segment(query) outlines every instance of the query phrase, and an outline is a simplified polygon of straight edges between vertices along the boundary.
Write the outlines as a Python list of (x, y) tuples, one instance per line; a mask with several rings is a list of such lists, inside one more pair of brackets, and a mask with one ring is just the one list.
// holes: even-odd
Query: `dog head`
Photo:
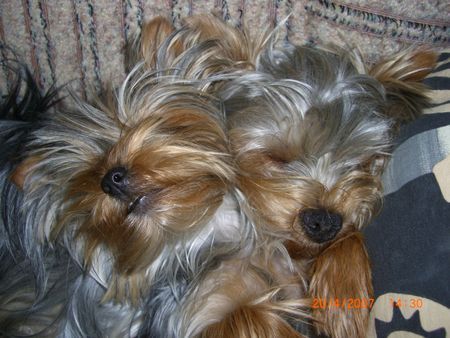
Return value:
[[(336, 239), (343, 237), (367, 224), (380, 207), (382, 193), (380, 181), (380, 171), (391, 147), (391, 137), (392, 119), (387, 116), (392, 107), (389, 94), (393, 87), (385, 86), (380, 73), (386, 74), (388, 67), (372, 76), (358, 60), (357, 56), (339, 49), (329, 51), (307, 47), (291, 47), (281, 50), (270, 50), (262, 55), (257, 72), (237, 78), (226, 86), (222, 93), (229, 118), (230, 138), (239, 168), (239, 185), (248, 200), (250, 214), (269, 231), (289, 238), (288, 246), (293, 256), (306, 256), (315, 255)], [(392, 73), (402, 85), (410, 79), (402, 78), (403, 72)]]
[(197, 90), (185, 82), (178, 83), (172, 78), (166, 81), (137, 67), (129, 76), (117, 93), (117, 101), (113, 96), (105, 103), (98, 103), (95, 107), (79, 101), (76, 111), (58, 113), (50, 117), (41, 128), (35, 132), (29, 146), (28, 157), (15, 171), (13, 179), (24, 191), (26, 202), (37, 210), (36, 215), (37, 232), (43, 238), (63, 240), (75, 248), (84, 254), (84, 262), (91, 263), (104, 251), (112, 258), (114, 271), (125, 276), (145, 270), (160, 256), (164, 248), (176, 245), (177, 241), (193, 236), (204, 226), (220, 205), (234, 173), (229, 154), (220, 104), (213, 98)]

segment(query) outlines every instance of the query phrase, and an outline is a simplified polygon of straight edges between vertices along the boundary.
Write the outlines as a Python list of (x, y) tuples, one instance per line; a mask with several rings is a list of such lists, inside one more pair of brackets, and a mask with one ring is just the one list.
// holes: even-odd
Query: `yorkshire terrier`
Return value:
[[(186, 41), (197, 33), (197, 28), (184, 27), (174, 35), (161, 34), (160, 19), (150, 23), (142, 39), (152, 39), (153, 47), (143, 46), (134, 58), (144, 58), (129, 73), (122, 85), (117, 90), (105, 91), (98, 100), (88, 104), (75, 98), (75, 108), (52, 107), (53, 91), (42, 96), (28, 72), (25, 79), (30, 88), (21, 101), (20, 76), (11, 94), (2, 101), (0, 128), (3, 154), (2, 167), (1, 223), (0, 332), (7, 336), (149, 336), (154, 337), (299, 336), (288, 323), (289, 316), (302, 316), (303, 298), (287, 299), (286, 286), (294, 280), (290, 259), (280, 241), (261, 240), (259, 232), (240, 210), (241, 194), (234, 188), (236, 169), (229, 148), (222, 103), (202, 88), (205, 82), (197, 81), (227, 69), (226, 61), (222, 66), (205, 71), (205, 64), (221, 62), (223, 50), (216, 37), (207, 36), (176, 50), (173, 60), (161, 59), (166, 38), (184, 36), (180, 41)], [(194, 57), (209, 52), (205, 60)], [(263, 243), (272, 249), (268, 255)]]
[[(231, 27), (215, 17), (189, 18), (181, 30), (175, 31), (167, 20), (158, 19), (158, 38), (150, 39), (154, 34), (154, 27), (144, 27), (139, 49), (148, 68), (172, 69), (183, 78), (201, 80), (202, 88), (224, 99), (233, 154), (238, 165), (238, 190), (244, 198), (243, 209), (258, 235), (259, 247), (251, 257), (246, 268), (263, 270), (279, 286), (284, 283), (283, 300), (297, 301), (297, 307), (312, 297), (313, 324), (318, 332), (334, 337), (360, 337), (364, 335), (372, 294), (370, 267), (360, 230), (376, 213), (381, 204), (380, 176), (391, 147), (391, 135), (398, 123), (418, 115), (427, 102), (423, 87), (419, 82), (434, 65), (434, 53), (407, 51), (396, 55), (368, 69), (358, 55), (336, 48), (330, 51), (304, 47), (289, 46), (282, 49), (272, 49), (270, 34), (263, 34), (254, 40), (244, 31)], [(243, 307), (221, 306), (235, 309), (216, 318), (215, 323), (204, 332), (208, 336), (252, 336), (251, 331), (258, 336), (299, 336), (275, 311), (270, 298), (268, 303), (251, 312), (243, 312)], [(258, 285), (235, 260), (222, 264), (214, 274), (236, 275), (230, 280), (221, 279), (211, 297), (218, 297), (224, 289), (230, 288), (242, 296), (229, 298), (230, 304), (236, 304), (256, 293), (243, 278), (239, 283), (236, 278), (245, 276)], [(295, 263), (284, 257), (279, 248), (281, 241)], [(281, 312), (299, 315), (292, 308), (280, 306)], [(217, 301), (211, 301), (203, 313), (217, 307)], [(283, 325), (274, 325), (269, 319), (269, 315)]]
[(435, 62), (433, 53), (405, 51), (368, 69), (355, 55), (341, 50), (327, 51), (306, 47), (272, 48), (268, 33), (253, 39), (243, 30), (236, 29), (211, 16), (189, 18), (178, 31), (166, 19), (158, 18), (147, 24), (127, 55), (128, 76), (118, 89), (107, 91), (91, 104), (75, 99), (75, 109), (54, 109), (55, 92), (42, 95), (27, 74), (26, 81), (30, 88), (21, 99), (20, 76), (1, 106), (0, 134), (2, 145), (1, 177), (2, 181), (0, 243), (0, 331), (2, 335), (81, 336), (220, 337), (301, 337), (296, 322), (308, 317), (302, 309), (316, 300), (328, 303), (312, 310), (312, 322), (318, 332), (334, 337), (363, 337), (369, 308), (330, 303), (371, 300), (370, 267), (359, 230), (369, 221), (381, 204), (380, 174), (389, 154), (395, 121), (418, 114), (426, 100), (419, 82)]
[[(30, 334), (89, 336), (99, 333), (108, 336), (121, 336), (135, 332), (151, 286), (166, 280), (175, 282), (183, 274), (199, 278), (201, 271), (216, 263), (213, 259), (237, 251), (251, 241), (252, 229), (241, 223), (230, 188), (234, 173), (225, 132), (220, 103), (185, 82), (179, 83), (172, 77), (166, 81), (137, 67), (127, 78), (115, 96), (106, 97), (106, 103), (98, 103), (96, 107), (80, 101), (74, 111), (57, 110), (34, 117), (35, 110), (46, 111), (47, 96), (29, 99), (30, 95), (37, 95), (35, 90), (16, 105), (14, 96), (5, 100), (2, 107), (3, 119), (1, 123), (3, 147), (16, 149), (2, 168), (3, 189), (2, 200), (2, 273), (0, 285), (2, 291), (0, 318), (2, 332), (8, 336)], [(217, 249), (212, 256), (211, 247)], [(13, 122), (9, 117), (20, 119)]]
[[(240, 222), (254, 230), (253, 237), (247, 236), (245, 245), (241, 246), (240, 251), (226, 254), (217, 244), (211, 246), (211, 251), (215, 251), (217, 267), (204, 270), (204, 277), (198, 278), (195, 284), (195, 289), (180, 291), (166, 282), (153, 289), (149, 299), (148, 311), (145, 322), (147, 327), (141, 334), (156, 337), (176, 336), (181, 337), (201, 336), (206, 337), (295, 337), (301, 336), (289, 323), (289, 319), (300, 320), (308, 317), (302, 309), (309, 303), (297, 290), (299, 278), (292, 266), (292, 262), (282, 242), (278, 237), (268, 236), (247, 219), (247, 215), (242, 213)], [(264, 33), (252, 40), (245, 31), (232, 27), (216, 17), (207, 15), (202, 17), (196, 16), (186, 19), (181, 29), (175, 30), (165, 18), (157, 18), (144, 26), (140, 37), (136, 40), (131, 57), (132, 63), (141, 60), (147, 69), (156, 69), (157, 73), (170, 70), (172, 74), (188, 80), (195, 80), (201, 89), (213, 95), (222, 84), (235, 72), (254, 70), (257, 56), (269, 39)], [(235, 200), (242, 201), (241, 192), (233, 186)], [(175, 299), (169, 307), (168, 299)], [(235, 241), (236, 237), (231, 234), (230, 240)], [(222, 252), (222, 257), (217, 255)]]
[(312, 299), (313, 324), (317, 333), (337, 338), (352, 337), (364, 337), (372, 298), (371, 269), (360, 230), (375, 216), (381, 206), (382, 188), (380, 178), (384, 164), (388, 160), (392, 145), (392, 134), (398, 124), (418, 115), (427, 102), (425, 88), (419, 83), (434, 66), (436, 58), (433, 52), (406, 50), (367, 68), (358, 54), (335, 47), (326, 49), (288, 45), (283, 48), (269, 48), (262, 52), (257, 63), (256, 71), (242, 74), (226, 84), (218, 94), (224, 101), (228, 118), (230, 143), (238, 168), (238, 187), (245, 197), (247, 205), (243, 208), (257, 227), (263, 228), (274, 237), (284, 238), (286, 247), (296, 264), (298, 274), (305, 277), (309, 284), (305, 291)]

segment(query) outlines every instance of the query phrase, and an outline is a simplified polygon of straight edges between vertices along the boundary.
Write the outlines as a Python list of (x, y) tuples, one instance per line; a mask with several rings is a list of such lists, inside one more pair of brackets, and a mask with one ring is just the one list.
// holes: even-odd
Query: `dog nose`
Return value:
[(103, 178), (101, 182), (101, 187), (104, 192), (109, 195), (115, 198), (123, 199), (127, 197), (127, 190), (128, 186), (127, 171), (124, 167), (115, 167), (108, 171)]
[(323, 243), (327, 241), (332, 240), (337, 234), (342, 227), (342, 218), (339, 214), (330, 212), (324, 209), (308, 209), (303, 211), (300, 215), (300, 217), (303, 228), (308, 236), (314, 241), (318, 243)]

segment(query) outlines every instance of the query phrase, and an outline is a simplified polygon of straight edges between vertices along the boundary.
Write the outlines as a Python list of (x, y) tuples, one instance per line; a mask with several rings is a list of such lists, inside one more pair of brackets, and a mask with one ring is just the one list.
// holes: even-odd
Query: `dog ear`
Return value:
[(254, 69), (257, 56), (261, 50), (269, 42), (269, 33), (267, 32), (254, 36), (250, 36), (249, 32), (243, 27), (238, 28), (226, 22), (216, 15), (197, 15), (183, 19), (183, 26), (192, 33), (186, 36), (184, 42), (186, 46), (192, 46), (201, 42), (210, 41), (214, 41), (221, 46), (221, 58), (231, 61), (231, 64), (237, 65), (240, 69)]
[(388, 104), (388, 108), (386, 114), (394, 119), (397, 124), (408, 122), (418, 117), (423, 109), (429, 105), (426, 86), (420, 82), (430, 73), (435, 66), (437, 61), (437, 54), (430, 50), (409, 48), (395, 54), (391, 57), (383, 59), (369, 69), (369, 74), (378, 80), (385, 87)]
[[(157, 54), (159, 48), (164, 42), (175, 30), (174, 26), (167, 18), (161, 17), (156, 17), (156, 18), (147, 23), (142, 27), (141, 38), (141, 46), (140, 50), (144, 60), (146, 64), (150, 69), (154, 69)], [(181, 46), (171, 46), (168, 49), (172, 55), (171, 54), (171, 59), (172, 59), (181, 53)]]
[[(175, 30), (173, 25), (167, 18), (159, 16), (146, 23), (142, 26), (141, 33), (134, 38), (126, 47), (125, 52), (125, 67), (128, 73), (139, 61), (144, 61), (148, 69), (155, 69), (156, 59), (157, 53), (159, 48), (162, 44)], [(176, 52), (176, 49), (172, 49), (173, 52)]]
[(364, 337), (366, 330), (373, 292), (371, 279), (370, 264), (361, 233), (355, 232), (334, 243), (319, 255), (313, 266), (312, 277), (310, 285), (310, 295), (313, 300), (313, 317), (316, 321), (315, 326), (319, 333), (324, 333), (332, 338), (355, 337)]

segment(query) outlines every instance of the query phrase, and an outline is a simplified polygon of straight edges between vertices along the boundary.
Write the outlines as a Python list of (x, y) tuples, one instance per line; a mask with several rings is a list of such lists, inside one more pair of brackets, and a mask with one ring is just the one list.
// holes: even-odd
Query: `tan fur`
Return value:
[[(157, 17), (145, 24), (144, 24), (142, 28), (140, 42), (141, 40), (141, 53), (144, 59), (146, 64), (149, 69), (154, 69), (156, 60), (156, 54), (158, 49), (167, 37), (175, 31), (173, 26), (167, 18), (161, 17)], [(175, 54), (182, 52), (178, 48), (174, 48), (174, 50), (179, 52)]]
[[(197, 299), (208, 299), (202, 307), (210, 310), (202, 312), (202, 322), (215, 322), (199, 335), (203, 337), (301, 337), (285, 320), (286, 312), (293, 311), (292, 316), (297, 320), (305, 316), (304, 312), (293, 309), (306, 305), (301, 292), (297, 291), (298, 285), (284, 288), (283, 283), (297, 284), (300, 277), (293, 276), (289, 262), (282, 266), (277, 266), (278, 274), (271, 274), (275, 269), (257, 258), (257, 264), (252, 257), (251, 267), (244, 269), (244, 263), (235, 261), (234, 265), (230, 262), (221, 264), (220, 269), (211, 273), (211, 277), (206, 278), (207, 281), (216, 280), (216, 284), (201, 286)], [(269, 42), (268, 34), (260, 34), (257, 38), (253, 38), (243, 29), (234, 28), (213, 15), (187, 17), (183, 22), (181, 30), (170, 36), (170, 29), (163, 31), (156, 40), (160, 41), (165, 36), (163, 59), (156, 59), (156, 68), (161, 70), (168, 69), (176, 65), (179, 59), (189, 54), (192, 49), (201, 46), (206, 46), (203, 54), (188, 64), (183, 71), (186, 78), (204, 79), (212, 75), (244, 70), (254, 70), (259, 51)], [(142, 40), (150, 39), (155, 33), (145, 34), (156, 30), (152, 26), (161, 21), (153, 20), (144, 26)], [(152, 67), (153, 55), (144, 49), (147, 44), (153, 46), (152, 42), (142, 41), (142, 54), (146, 64)], [(291, 292), (295, 293), (298, 299), (285, 301), (281, 298)], [(265, 277), (252, 270), (255, 264), (269, 275)], [(274, 259), (268, 251), (262, 249), (256, 254), (267, 255), (269, 261)], [(198, 194), (213, 203), (213, 199), (200, 190)], [(280, 288), (283, 292), (273, 292), (274, 287)], [(211, 161), (205, 160), (205, 164), (211, 165)], [(189, 206), (190, 202), (182, 201)]]
[[(308, 143), (308, 129), (319, 129), (321, 123), (310, 110), (298, 135), (288, 126), (275, 137), (267, 137), (262, 147), (255, 151), (246, 151), (246, 146), (254, 136), (244, 132), (245, 128), (233, 127), (229, 134), (234, 160), (230, 155), (228, 138), (219, 122), (209, 112), (186, 107), (182, 99), (168, 106), (146, 105), (146, 95), (153, 92), (152, 83), (145, 82), (141, 87), (135, 86), (123, 106), (131, 106), (132, 114), (128, 115), (112, 108), (116, 103), (106, 103), (99, 107), (119, 125), (121, 137), (106, 153), (93, 156), (83, 169), (70, 181), (65, 203), (70, 205), (65, 215), (53, 230), (54, 238), (73, 224), (79, 215), (88, 215), (74, 232), (82, 239), (85, 264), (90, 265), (100, 247), (106, 246), (114, 260), (114, 271), (103, 300), (137, 301), (149, 288), (144, 271), (160, 254), (165, 244), (187, 233), (194, 233), (211, 218), (234, 182), (247, 200), (246, 211), (256, 226), (259, 240), (256, 251), (248, 256), (249, 261), (225, 260), (205, 278), (194, 296), (199, 302), (185, 312), (195, 317), (192, 332), (201, 337), (301, 337), (286, 320), (307, 318), (303, 307), (310, 305), (309, 297), (327, 302), (369, 301), (372, 295), (370, 266), (362, 237), (358, 231), (378, 212), (381, 204), (381, 184), (375, 158), (362, 158), (361, 164), (329, 185), (308, 176), (301, 176), (285, 168), (290, 162), (314, 156), (314, 145)], [(211, 45), (182, 71), (185, 78), (201, 80), (216, 74), (254, 70), (259, 53), (268, 44), (269, 36), (263, 33), (254, 39), (245, 31), (230, 26), (213, 16), (197, 16), (186, 19), (180, 31), (175, 31), (168, 19), (156, 18), (144, 26), (130, 60), (143, 60), (148, 71), (166, 70), (177, 66), (177, 62), (195, 47), (207, 42)], [(426, 103), (422, 85), (418, 83), (430, 70), (436, 60), (432, 52), (406, 52), (376, 64), (368, 73), (382, 83), (391, 104), (386, 114), (400, 120), (407, 120), (415, 116)], [(326, 309), (313, 309), (313, 321), (317, 331), (335, 338), (363, 337), (367, 323), (368, 309), (340, 307), (329, 303)], [(320, 244), (310, 240), (303, 230), (300, 215), (304, 209), (324, 209), (342, 216), (343, 226), (336, 238), (329, 242)], [(126, 167), (130, 182), (130, 199), (125, 201), (106, 195), (99, 183), (108, 171), (115, 167)], [(20, 188), (36, 162), (31, 158), (22, 163), (11, 177)], [(144, 212), (127, 213), (128, 205), (142, 197)], [(270, 245), (283, 242), (290, 258), (277, 255)], [(143, 102), (134, 106), (133, 95), (142, 96)], [(305, 286), (305, 279), (310, 281), (309, 288)]]
[[(248, 198), (255, 218), (260, 220), (260, 225), (265, 226), (270, 233), (291, 238), (285, 243), (292, 258), (297, 262), (299, 271), (309, 258), (317, 258), (313, 268), (308, 274), (312, 279), (308, 295), (317, 299), (338, 299), (363, 297), (366, 299), (371, 297), (371, 288), (370, 268), (362, 239), (354, 231), (362, 228), (378, 211), (381, 205), (381, 185), (378, 177), (364, 171), (352, 173), (341, 178), (330, 191), (320, 183), (305, 177), (297, 177), (281, 169), (277, 162), (261, 154), (246, 154), (238, 159), (240, 188)], [(330, 243), (318, 244), (310, 241), (304, 233), (298, 218), (300, 210), (310, 208), (325, 208), (343, 216), (343, 227), (331, 248), (325, 249)], [(320, 331), (334, 337), (362, 337), (367, 320), (368, 310), (357, 308), (345, 311), (331, 308), (327, 311), (314, 311), (314, 318)], [(346, 274), (348, 268), (351, 275), (341, 279), (340, 273)], [(280, 152), (275, 152), (276, 157), (280, 157)], [(339, 238), (344, 238), (341, 243)]]
[(233, 61), (233, 69), (237, 66), (242, 69), (254, 69), (254, 63), (262, 45), (264, 45), (264, 35), (259, 35), (253, 39), (249, 35), (245, 29), (239, 29), (235, 28), (212, 15), (194, 16), (185, 19), (185, 24), (192, 32), (186, 40), (185, 44), (191, 46), (202, 41), (211, 40), (216, 40), (221, 48), (222, 55), (219, 57)]
[[(95, 159), (92, 166), (73, 180), (68, 198), (73, 199), (80, 195), (85, 196), (72, 206), (73, 210), (94, 210), (91, 217), (79, 230), (86, 238), (86, 256), (87, 262), (95, 247), (104, 242), (111, 248), (116, 259), (116, 266), (119, 271), (128, 273), (144, 267), (158, 255), (168, 236), (186, 231), (192, 231), (191, 227), (199, 227), (211, 216), (220, 204), (227, 189), (225, 181), (233, 175), (229, 168), (223, 131), (211, 120), (194, 111), (164, 111), (164, 117), (152, 116), (145, 120), (138, 126), (129, 130), (104, 158)], [(126, 212), (127, 205), (102, 193), (99, 182), (110, 167), (126, 166), (130, 172), (132, 194), (137, 197), (142, 195), (147, 197), (149, 211), (139, 217), (127, 217)], [(71, 211), (67, 215), (70, 220)]]
[[(250, 156), (238, 162), (241, 172), (246, 172), (245, 176), (239, 178), (241, 188), (257, 212), (254, 217), (261, 220), (261, 224), (268, 226), (268, 232), (292, 238), (285, 243), (291, 256), (297, 263), (300, 272), (306, 259), (318, 257), (309, 275), (312, 279), (308, 294), (315, 299), (328, 299), (362, 298), (367, 299), (372, 296), (371, 289), (370, 267), (364, 245), (359, 233), (353, 232), (364, 226), (378, 211), (381, 204), (381, 187), (378, 177), (365, 172), (353, 172), (352, 175), (343, 177), (330, 191), (318, 182), (305, 178), (290, 177), (279, 170), (276, 164), (269, 160), (258, 164), (263, 156), (254, 159)], [(304, 233), (298, 219), (299, 211), (303, 208), (317, 208), (320, 207), (335, 211), (343, 216), (344, 225), (337, 238), (344, 238), (322, 252), (329, 243), (319, 244), (311, 242)], [(334, 337), (362, 337), (366, 325), (368, 310), (357, 308), (345, 311), (331, 307), (328, 311), (314, 311), (314, 317), (318, 330)], [(342, 278), (341, 274), (346, 274), (347, 268), (350, 272), (346, 278)]]
[(310, 284), (310, 294), (313, 299), (313, 315), (316, 320), (316, 328), (318, 332), (336, 338), (359, 337), (365, 337), (368, 320), (368, 316), (373, 296), (373, 292), (371, 284), (371, 272), (366, 251), (361, 233), (356, 232), (335, 242), (318, 257), (312, 268), (312, 278)]
[[(344, 236), (350, 231), (362, 228), (378, 211), (381, 205), (381, 185), (378, 176), (374, 176), (365, 171), (355, 172), (341, 178), (331, 190), (327, 188), (319, 182), (306, 177), (299, 177), (291, 173), (284, 171), (278, 163), (268, 156), (266, 150), (266, 154), (256, 153), (246, 153), (236, 159), (240, 174), (238, 178), (240, 187), (257, 213), (254, 217), (259, 218), (262, 226), (267, 226), (266, 230), (279, 236), (294, 236), (298, 244), (297, 250), (291, 244), (291, 248), (298, 256), (301, 249), (303, 257), (313, 256), (319, 253), (325, 246), (308, 241), (304, 234), (298, 220), (299, 210), (311, 208), (324, 208), (328, 210), (333, 210), (344, 217), (344, 227), (339, 236)], [(240, 141), (235, 137), (231, 134), (232, 143)], [(275, 151), (275, 157), (281, 156), (281, 152)]]
[[(244, 29), (235, 28), (213, 15), (206, 14), (185, 18), (182, 24), (182, 28), (171, 37), (173, 29), (168, 20), (160, 17), (143, 25), (140, 48), (141, 56), (150, 69), (156, 69), (164, 71), (176, 67), (178, 61), (192, 49), (202, 44), (209, 43), (209, 45), (201, 55), (197, 55), (195, 60), (189, 63), (183, 71), (185, 77), (190, 78), (203, 79), (215, 74), (228, 73), (238, 70), (250, 70), (255, 68), (256, 59), (260, 51), (269, 41), (269, 34), (259, 34), (253, 37)], [(154, 48), (161, 45), (165, 41), (164, 52), (161, 57), (156, 60)]]
[(41, 159), (37, 157), (29, 157), (20, 162), (13, 171), (10, 177), (10, 179), (18, 188), (23, 189), (24, 183), (29, 171), (30, 171), (33, 166), (41, 161)]
[(216, 276), (211, 279), (216, 281), (213, 286), (203, 285), (196, 296), (199, 300), (206, 299), (198, 304), (204, 311), (200, 313), (202, 322), (209, 323), (201, 332), (198, 337), (245, 337), (252, 338), (265, 337), (269, 338), (284, 337), (303, 337), (285, 320), (290, 317), (293, 321), (304, 320), (309, 317), (305, 311), (310, 305), (309, 299), (300, 298), (294, 299), (289, 296), (290, 288), (296, 288), (297, 279), (291, 271), (290, 277), (284, 276), (286, 284), (280, 284), (280, 280), (275, 281), (276, 275), (271, 275), (265, 265), (257, 266), (244, 260), (227, 262), (221, 265), (217, 271), (211, 271)]
[(429, 74), (436, 64), (437, 60), (437, 53), (430, 50), (412, 47), (381, 60), (369, 69), (369, 74), (381, 82), (386, 89), (386, 93), (391, 106), (386, 115), (394, 118), (397, 123), (404, 123), (412, 120), (420, 115), (423, 108), (428, 107), (427, 88), (421, 81)]
[[(146, 270), (158, 256), (166, 243), (175, 240), (188, 232), (196, 232), (210, 220), (222, 202), (224, 195), (228, 193), (235, 174), (233, 161), (229, 153), (228, 140), (219, 117), (215, 115), (218, 108), (209, 101), (198, 98), (198, 106), (186, 108), (183, 100), (152, 107), (151, 111), (139, 111), (125, 125), (118, 120), (119, 113), (112, 102), (101, 104), (105, 115), (113, 117), (121, 131), (121, 138), (104, 154), (100, 153), (90, 158), (66, 184), (64, 204), (67, 208), (61, 218), (57, 219), (50, 229), (42, 229), (42, 241), (50, 233), (48, 240), (57, 241), (62, 232), (73, 232), (81, 244), (81, 249), (84, 253), (84, 264), (89, 268), (101, 248), (107, 247), (115, 266), (103, 300), (136, 301), (151, 285)], [(104, 193), (100, 183), (109, 169), (122, 166), (128, 170), (130, 200), (122, 201)], [(19, 188), (23, 187), (28, 177), (33, 175), (45, 161), (38, 155), (33, 155), (18, 165), (11, 178)], [(131, 214), (127, 213), (128, 206), (140, 197), (144, 199), (137, 210)], [(39, 182), (30, 182), (29, 191), (46, 182), (43, 176)]]
[[(298, 107), (299, 115), (286, 114), (274, 104), (263, 102), (267, 107), (259, 104), (258, 99), (249, 95), (248, 100), (255, 103), (256, 108), (246, 102), (245, 94), (239, 94), (240, 81), (236, 81), (236, 98), (231, 97), (230, 136), (232, 151), (238, 166), (238, 186), (246, 198), (247, 206), (246, 211), (257, 225), (273, 237), (285, 238), (285, 247), (295, 262), (296, 272), (311, 283), (305, 295), (327, 302), (331, 300), (341, 302), (348, 301), (360, 303), (353, 308), (330, 307), (313, 310), (314, 324), (318, 331), (334, 338), (349, 337), (355, 338), (364, 337), (369, 313), (368, 304), (372, 295), (371, 269), (362, 236), (359, 232), (380, 210), (382, 203), (381, 173), (389, 157), (389, 133), (390, 121), (384, 120), (384, 130), (378, 135), (385, 140), (385, 146), (375, 153), (369, 146), (367, 153), (362, 150), (355, 159), (356, 164), (342, 172), (339, 166), (339, 155), (345, 152), (334, 139), (337, 130), (324, 118), (329, 116), (320, 111), (328, 105)], [(436, 59), (435, 54), (429, 51), (413, 51), (409, 49), (382, 61), (368, 70), (357, 57), (353, 60), (355, 72), (368, 73), (383, 85), (377, 88), (380, 101), (374, 100), (374, 111), (373, 118), (382, 114), (388, 115), (397, 124), (416, 117), (428, 103), (424, 86), (419, 82), (433, 69)], [(307, 235), (301, 216), (302, 212), (309, 209), (320, 210), (341, 216), (342, 226), (335, 238), (326, 242), (317, 243)], [(331, 82), (334, 75), (312, 70), (291, 68), (301, 74), (284, 73), (289, 67), (288, 61), (281, 69), (275, 68), (274, 74), (283, 80), (283, 76), (294, 79), (306, 77), (314, 89), (316, 78), (309, 74), (317, 74)], [(314, 58), (315, 52), (303, 48), (303, 59)], [(344, 50), (334, 52), (338, 58), (330, 62), (343, 62), (339, 55), (347, 55)], [(337, 154), (327, 144), (327, 140), (336, 142)], [(313, 91), (310, 100), (315, 102), (317, 93)], [(252, 88), (242, 87), (252, 94)], [(366, 308), (361, 307), (361, 302), (365, 302)], [(275, 112), (272, 118), (270, 110)]]
[(280, 321), (280, 317), (274, 314), (268, 309), (266, 304), (251, 306), (246, 304), (233, 312), (222, 321), (218, 323), (214, 324), (209, 327), (202, 333), (201, 337), (234, 338), (234, 337), (251, 338), (255, 338), (302, 337), (299, 333), (294, 330), (290, 325), (283, 321)]
[[(197, 232), (211, 219), (236, 181), (234, 163), (218, 109), (211, 101), (211, 97), (199, 95), (199, 91), (192, 91), (195, 99), (171, 99), (169, 104), (164, 103), (166, 96), (163, 88), (158, 88), (158, 76), (152, 77), (147, 74), (142, 78), (135, 83), (132, 76), (127, 80), (131, 84), (118, 102), (115, 96), (106, 92), (103, 102), (96, 103), (95, 113), (104, 114), (112, 124), (113, 143), (106, 151), (89, 154), (88, 161), (84, 158), (77, 172), (67, 183), (63, 204), (67, 209), (51, 230), (51, 240), (57, 241), (65, 233), (74, 234), (87, 272), (106, 256), (112, 263), (111, 276), (106, 277), (103, 301), (116, 301), (123, 304), (137, 305), (148, 291), (154, 282), (148, 269), (159, 256), (167, 243), (177, 243), (178, 238), (188, 237)], [(225, 259), (219, 263), (220, 268), (206, 272), (207, 278), (198, 278), (202, 283), (194, 300), (190, 304), (194, 307), (205, 299), (207, 309), (187, 309), (183, 314), (187, 317), (201, 314), (198, 319), (205, 328), (197, 333), (204, 337), (301, 337), (286, 320), (292, 316), (294, 321), (304, 318), (309, 301), (303, 297), (304, 290), (287, 254), (277, 260), (280, 265), (273, 266), (273, 255), (267, 247), (258, 247), (257, 252), (241, 254), (252, 262)], [(253, 41), (244, 31), (230, 26), (213, 16), (190, 17), (184, 22), (182, 30), (166, 45), (174, 31), (170, 21), (158, 17), (142, 27), (141, 38), (135, 42), (127, 58), (127, 69), (142, 60), (149, 73), (174, 67), (183, 54), (199, 44), (209, 42), (211, 47), (186, 70), (186, 78), (201, 79), (213, 74), (242, 70), (254, 69), (257, 55), (267, 40), (265, 34)], [(101, 181), (111, 169), (121, 166), (127, 170), (127, 197), (119, 198), (103, 191)], [(33, 175), (34, 159), (22, 162), (13, 177), (18, 186), (22, 186), (27, 175)], [(129, 205), (139, 198), (145, 199), (138, 206), (143, 209), (128, 213)], [(163, 45), (167, 48), (163, 60), (157, 58)], [(243, 243), (245, 247), (251, 248), (253, 243)], [(261, 235), (261, 245), (265, 237)]]
[(127, 74), (139, 62), (144, 61), (148, 69), (154, 70), (156, 65), (156, 58), (158, 49), (168, 36), (169, 37), (175, 30), (175, 29), (171, 22), (166, 17), (159, 16), (146, 23), (142, 27), (141, 32), (124, 48), (125, 56), (124, 64)]

